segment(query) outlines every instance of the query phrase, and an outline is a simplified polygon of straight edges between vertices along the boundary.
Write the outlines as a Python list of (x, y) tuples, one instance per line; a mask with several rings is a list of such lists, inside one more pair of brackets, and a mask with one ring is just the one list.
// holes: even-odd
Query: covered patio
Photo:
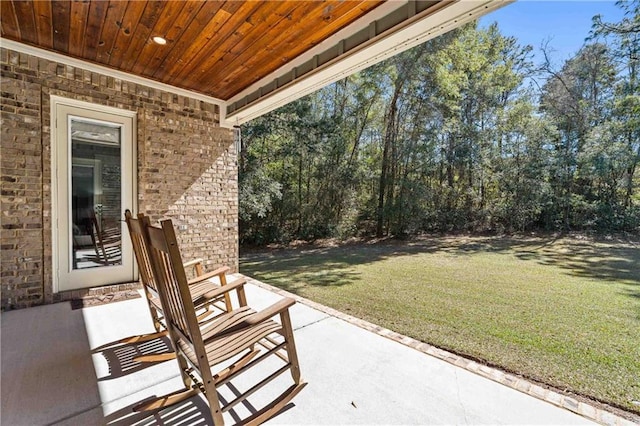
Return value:
[[(222, 265), (238, 270), (238, 154), (243, 144), (238, 126), (316, 90), (504, 6), (510, 0), (456, 1), (183, 1), (44, 1), (1, 1), (0, 63), (2, 67), (2, 179), (3, 183), (2, 310), (15, 309), (67, 300), (104, 291), (132, 289), (137, 278), (132, 254), (118, 224), (127, 208), (148, 214), (154, 220), (173, 218), (186, 257), (204, 257), (210, 270)], [(123, 246), (110, 247), (120, 271), (111, 277), (90, 273), (96, 263), (83, 259), (94, 229), (109, 230)]]
[[(572, 398), (566, 397), (516, 377), (437, 349), (297, 297), (298, 301), (291, 312), (303, 376), (309, 384), (283, 411), (270, 420), (271, 424), (559, 424), (565, 425), (592, 424), (629, 425), (633, 423)], [(137, 355), (167, 352), (168, 340), (161, 339), (141, 344), (113, 344), (121, 338), (154, 331), (144, 298), (132, 299), (75, 309), (69, 302), (4, 313), (2, 319), (2, 342), (13, 342), (2, 347), (2, 423), (15, 425), (38, 424), (180, 424), (205, 425), (212, 424), (206, 402), (198, 396), (169, 408), (146, 413), (133, 413), (132, 407), (150, 398), (180, 389), (182, 384), (176, 360), (149, 364), (136, 363), (131, 359)], [(250, 304), (259, 309), (282, 297), (284, 292), (250, 279), (247, 296)], [(225, 415), (225, 421), (232, 424), (269, 402), (268, 396), (257, 393)], [(227, 385), (220, 392), (227, 401), (244, 385), (240, 379)]]

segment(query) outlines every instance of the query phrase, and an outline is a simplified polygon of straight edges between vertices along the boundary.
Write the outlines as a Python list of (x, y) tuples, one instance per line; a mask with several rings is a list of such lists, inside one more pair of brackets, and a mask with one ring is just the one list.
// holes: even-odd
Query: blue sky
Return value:
[[(486, 26), (496, 21), (503, 35), (516, 37), (522, 45), (532, 45), (535, 52), (539, 52), (542, 41), (550, 40), (549, 46), (553, 48), (553, 61), (556, 65), (560, 65), (579, 50), (588, 35), (594, 15), (601, 14), (605, 21), (614, 22), (621, 20), (623, 16), (622, 10), (615, 6), (614, 1), (559, 1), (519, 0), (504, 7), (480, 19), (480, 26)], [(540, 57), (539, 53), (535, 59), (537, 63)]]

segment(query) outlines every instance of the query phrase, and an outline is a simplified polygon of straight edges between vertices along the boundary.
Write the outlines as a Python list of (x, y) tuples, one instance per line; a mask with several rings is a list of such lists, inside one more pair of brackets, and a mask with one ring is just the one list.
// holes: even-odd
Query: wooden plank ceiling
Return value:
[[(2, 37), (98, 64), (224, 100), (228, 99), (376, 8), (383, 2), (342, 0), (310, 1), (119, 1), (94, 0), (74, 1), (39, 1), (1, 0), (1, 33)], [(151, 40), (155, 36), (165, 37), (167, 45), (158, 45)]]

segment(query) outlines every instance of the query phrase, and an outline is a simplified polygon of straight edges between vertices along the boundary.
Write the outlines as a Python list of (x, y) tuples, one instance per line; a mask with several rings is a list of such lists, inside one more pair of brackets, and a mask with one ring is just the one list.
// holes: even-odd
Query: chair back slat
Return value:
[(162, 229), (149, 225), (145, 225), (145, 230), (148, 240), (154, 274), (159, 291), (164, 300), (165, 306), (165, 315), (168, 325), (176, 331), (173, 335), (180, 336), (181, 340), (187, 339), (186, 344), (197, 353), (201, 353), (205, 359), (203, 342), (189, 288), (188, 282), (182, 261), (173, 226), (171, 220), (166, 220), (161, 222)]
[(154, 293), (157, 293), (157, 287), (153, 275), (150, 256), (144, 241), (143, 229), (143, 225), (149, 223), (149, 219), (142, 214), (138, 215), (138, 219), (133, 218), (131, 213), (128, 209), (125, 213), (125, 218), (129, 231), (137, 263), (139, 268), (140, 278), (144, 287), (152, 289)]
[(182, 301), (177, 280), (171, 264), (170, 257), (164, 252), (158, 253), (162, 265), (163, 274), (163, 282), (167, 283), (167, 294), (173, 321), (176, 326), (178, 327), (179, 331), (188, 336), (190, 341), (190, 335), (186, 318), (187, 317), (186, 308), (182, 302)]

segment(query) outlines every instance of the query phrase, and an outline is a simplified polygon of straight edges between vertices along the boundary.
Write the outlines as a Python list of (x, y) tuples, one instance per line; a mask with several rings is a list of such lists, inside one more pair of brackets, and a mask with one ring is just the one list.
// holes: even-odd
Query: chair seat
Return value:
[[(219, 286), (208, 280), (206, 280), (201, 282), (193, 284), (189, 286), (190, 292), (192, 296), (192, 300), (196, 305), (196, 309), (200, 304), (200, 302), (205, 301), (208, 303), (214, 302), (218, 300), (222, 300), (223, 296), (216, 299), (209, 299), (204, 297), (205, 294), (219, 287)], [(157, 294), (152, 294), (149, 300), (153, 305), (157, 309), (162, 313), (162, 307), (161, 302)]]
[[(201, 329), (202, 335), (209, 364), (212, 366), (228, 359), (251, 347), (262, 339), (273, 333), (281, 333), (283, 327), (278, 322), (271, 320), (267, 320), (255, 325), (248, 326), (234, 331), (227, 330), (239, 324), (257, 312), (250, 308), (245, 306), (222, 315), (213, 323)], [(179, 345), (181, 350), (190, 361), (195, 364), (197, 363), (196, 356), (190, 345), (187, 344), (180, 340)]]
[(200, 282), (189, 285), (189, 289), (192, 296), (192, 300), (195, 301), (203, 297), (206, 293), (210, 292), (215, 289), (219, 288), (219, 284), (214, 284), (213, 281), (205, 280)]

